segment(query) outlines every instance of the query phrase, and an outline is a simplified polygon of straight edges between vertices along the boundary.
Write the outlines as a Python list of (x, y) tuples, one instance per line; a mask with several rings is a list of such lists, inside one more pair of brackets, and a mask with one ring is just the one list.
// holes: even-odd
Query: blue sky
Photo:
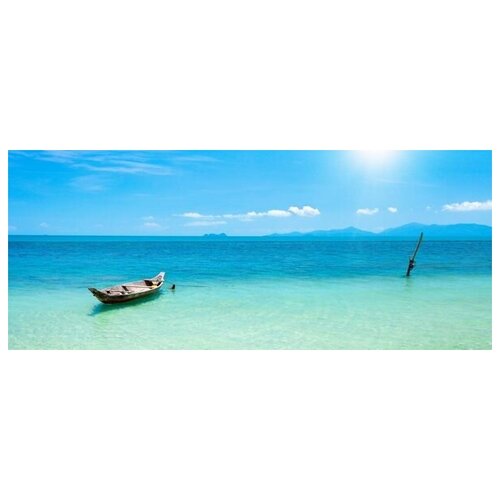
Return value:
[(9, 234), (137, 235), (193, 235), (224, 232), (229, 235), (259, 235), (279, 232), (306, 231), (354, 226), (362, 229), (378, 231), (412, 222), (444, 224), (463, 223), (491, 224), (492, 162), (491, 151), (9, 151)]

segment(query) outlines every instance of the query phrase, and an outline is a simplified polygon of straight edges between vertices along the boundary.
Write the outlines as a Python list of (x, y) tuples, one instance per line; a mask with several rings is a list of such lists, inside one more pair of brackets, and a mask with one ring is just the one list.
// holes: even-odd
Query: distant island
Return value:
[(411, 223), (405, 225), (385, 230), (377, 233), (368, 231), (361, 230), (352, 226), (341, 229), (320, 230), (304, 233), (299, 232), (283, 233), (282, 234), (276, 233), (264, 236), (266, 238), (327, 239), (344, 240), (375, 239), (410, 239), (417, 238), (420, 232), (424, 232), (426, 239), (467, 240), (492, 240), (492, 227), (478, 224), (428, 225), (416, 223)]
[(217, 233), (219, 234), (211, 233), (207, 233), (209, 234), (205, 234), (201, 237), (209, 239), (221, 239), (228, 238), (228, 235), (225, 233)]

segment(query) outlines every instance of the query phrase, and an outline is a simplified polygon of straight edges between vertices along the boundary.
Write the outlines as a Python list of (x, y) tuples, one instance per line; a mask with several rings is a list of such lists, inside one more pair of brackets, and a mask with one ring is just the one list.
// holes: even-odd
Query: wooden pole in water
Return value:
[(421, 232), (420, 237), (417, 244), (414, 252), (412, 257), (409, 258), (409, 261), (406, 273), (406, 277), (409, 277), (412, 269), (415, 267), (415, 258), (423, 240), (423, 232)]

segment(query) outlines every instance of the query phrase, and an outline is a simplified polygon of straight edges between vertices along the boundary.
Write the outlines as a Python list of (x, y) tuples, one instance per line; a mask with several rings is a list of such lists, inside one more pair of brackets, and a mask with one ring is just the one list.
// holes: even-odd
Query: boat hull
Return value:
[(118, 304), (132, 301), (158, 293), (164, 284), (164, 273), (162, 272), (153, 278), (114, 286), (99, 290), (95, 288), (89, 288), (89, 291), (101, 302), (105, 304)]

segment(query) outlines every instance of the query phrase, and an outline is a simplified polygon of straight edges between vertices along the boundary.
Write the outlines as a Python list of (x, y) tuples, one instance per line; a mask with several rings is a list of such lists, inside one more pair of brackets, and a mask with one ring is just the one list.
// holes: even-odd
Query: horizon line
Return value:
[(448, 227), (460, 225), (473, 225), (486, 227), (492, 229), (492, 225), (475, 223), (435, 224), (427, 224), (415, 222), (411, 222), (402, 225), (386, 228), (380, 231), (375, 231), (358, 228), (354, 226), (347, 226), (339, 228), (319, 229), (315, 229), (305, 232), (295, 231), (291, 231), (284, 233), (275, 233), (256, 235), (230, 235), (225, 232), (215, 233), (207, 233), (195, 235), (151, 234), (64, 234), (47, 234), (49, 233), (36, 234), (8, 233), (8, 236), (76, 236), (99, 237), (204, 237), (208, 235), (224, 235), (227, 237), (276, 237), (288, 235), (295, 233), (302, 235), (307, 235), (314, 232), (321, 231), (332, 231), (350, 229), (354, 229), (375, 235), (380, 235), (385, 231), (392, 229), (397, 229), (414, 224), (422, 226), (433, 226)]

